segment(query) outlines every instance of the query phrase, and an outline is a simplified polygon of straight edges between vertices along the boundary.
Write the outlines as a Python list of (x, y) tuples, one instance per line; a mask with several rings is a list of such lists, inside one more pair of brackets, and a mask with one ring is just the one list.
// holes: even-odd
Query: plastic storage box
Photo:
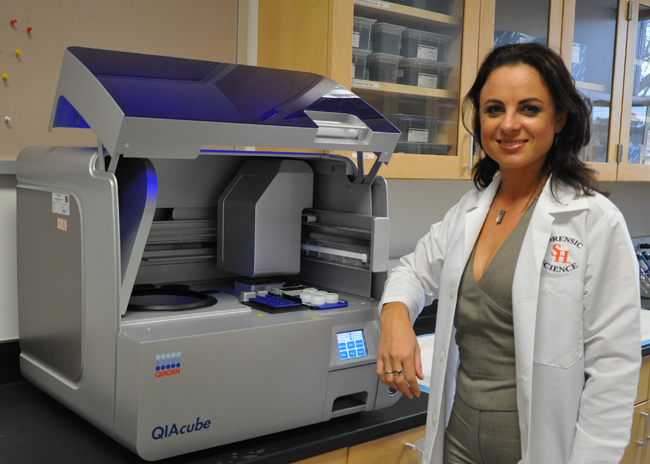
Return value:
[(401, 134), (398, 142), (407, 142), (426, 143), (435, 142), (438, 130), (438, 123), (440, 118), (425, 116), (421, 116), (398, 114), (393, 115), (386, 115), (387, 119), (400, 130)]
[(369, 80), (391, 83), (397, 83), (398, 67), (402, 56), (383, 53), (370, 53), (367, 58), (367, 66), (369, 69)]
[(435, 62), (414, 58), (403, 58), (399, 63), (399, 70), (397, 83), (407, 85), (439, 89), (445, 89), (447, 84), (447, 78), (449, 70), (448, 66), (442, 63)]
[(401, 38), (401, 55), (406, 58), (416, 58), (439, 62), (445, 62), (447, 43), (451, 38), (450, 36), (412, 29), (407, 29), (403, 31)]
[(367, 58), (371, 51), (367, 50), (353, 48), (352, 53), (352, 79), (365, 79), (365, 74)]
[(366, 50), (370, 50), (369, 43), (370, 45), (370, 37), (372, 25), (377, 20), (354, 16), (353, 21), (353, 48), (361, 49)]
[(397, 114), (395, 115), (386, 115), (387, 119), (400, 130), (401, 133), (399, 141), (395, 149), (396, 153), (443, 155), (448, 155), (452, 145), (437, 143), (439, 137), (438, 135), (441, 119), (436, 117)]
[(406, 28), (402, 26), (395, 25), (387, 23), (375, 23), (371, 30), (371, 37), (372, 51), (375, 53), (382, 53), (395, 55), (399, 55), (401, 43), (401, 34)]

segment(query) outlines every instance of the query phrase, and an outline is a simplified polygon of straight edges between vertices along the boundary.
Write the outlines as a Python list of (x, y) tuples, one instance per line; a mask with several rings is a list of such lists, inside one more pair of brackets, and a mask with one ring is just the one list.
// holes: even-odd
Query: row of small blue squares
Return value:
[[(352, 349), (353, 349), (356, 347), (363, 347), (363, 340), (356, 340), (356, 346), (354, 341), (351, 341), (347, 342), (347, 348)], [(341, 344), (338, 345), (341, 346)]]
[(347, 342), (347, 347), (345, 343), (339, 343), (339, 349), (341, 350), (348, 349), (363, 348), (363, 341), (359, 340), (360, 341), (357, 341), (355, 346), (355, 342)]
[(340, 356), (342, 360), (350, 358), (361, 357), (366, 355), (365, 350), (366, 349), (360, 348), (362, 349), (345, 351), (340, 351)]

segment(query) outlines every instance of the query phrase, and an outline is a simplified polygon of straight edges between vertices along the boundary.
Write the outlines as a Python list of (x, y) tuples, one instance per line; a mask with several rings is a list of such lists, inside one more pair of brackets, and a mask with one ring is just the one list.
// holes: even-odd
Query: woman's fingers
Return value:
[(377, 363), (377, 373), (381, 381), (410, 398), (420, 395), (420, 390), (416, 378), (422, 376), (422, 372), (419, 346), (409, 320), (408, 310), (403, 303), (389, 303), (383, 307), (381, 319), (381, 332)]
[(416, 350), (415, 363), (415, 372), (418, 379), (424, 380), (424, 376), (421, 358), (421, 353), (420, 348), (418, 342)]

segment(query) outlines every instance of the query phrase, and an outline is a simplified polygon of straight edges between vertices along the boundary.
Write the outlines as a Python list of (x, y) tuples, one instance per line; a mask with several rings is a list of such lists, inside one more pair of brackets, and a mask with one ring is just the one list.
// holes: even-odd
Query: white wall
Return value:
[[(412, 251), (418, 239), (428, 232), (430, 225), (441, 220), (448, 209), (456, 203), (464, 193), (473, 188), (473, 183), (468, 181), (420, 180), (388, 180), (389, 202), (389, 214), (391, 221), (389, 256), (394, 259)], [(632, 183), (616, 182), (614, 183), (602, 183), (602, 187), (611, 191), (610, 200), (616, 204), (623, 213), (632, 237), (650, 237), (650, 182), (636, 182)]]

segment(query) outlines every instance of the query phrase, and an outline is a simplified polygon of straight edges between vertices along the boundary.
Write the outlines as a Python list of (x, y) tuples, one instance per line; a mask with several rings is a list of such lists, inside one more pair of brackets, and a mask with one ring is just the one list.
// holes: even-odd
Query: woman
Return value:
[(624, 220), (617, 208), (600, 193), (591, 170), (578, 159), (579, 150), (589, 142), (590, 106), (577, 91), (559, 55), (539, 43), (499, 47), (487, 56), (463, 105), (473, 113), (471, 127), (484, 155), (472, 172), (476, 189), (465, 195), (418, 243), (413, 254), (404, 257), (389, 277), (380, 306), (381, 330), (377, 367), (380, 380), (410, 397), (420, 394), (416, 378), (423, 378), (418, 344), (411, 326), (423, 306), (439, 299), (423, 463), (618, 464), (629, 439), (640, 361), (638, 265)]

